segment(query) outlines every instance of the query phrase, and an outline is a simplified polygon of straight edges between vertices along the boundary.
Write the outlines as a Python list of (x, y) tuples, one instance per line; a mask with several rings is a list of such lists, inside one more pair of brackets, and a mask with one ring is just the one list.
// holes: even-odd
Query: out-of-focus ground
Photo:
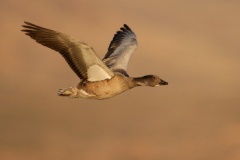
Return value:
[[(1, 3), (0, 8), (1, 32), (0, 41), (1, 46), (0, 61), (0, 160), (7, 160), (97, 160), (220, 160), (240, 160), (240, 154), (240, 18), (240, 1), (233, 0), (229, 1), (192, 1), (188, 0), (176, 1), (171, 0), (113, 1), (102, 0), (98, 1), (68, 1), (60, 0), (52, 1), (8, 0)], [(169, 86), (153, 88), (147, 87), (136, 88), (111, 99), (101, 101), (81, 99), (70, 99), (57, 96), (57, 89), (76, 85), (79, 80), (62, 58), (55, 52), (36, 43), (20, 31), (24, 20), (69, 34), (93, 46), (98, 54), (103, 57), (114, 34), (124, 23), (128, 24), (137, 34), (139, 46), (131, 61), (128, 71), (131, 76), (139, 76), (149, 74), (155, 74), (169, 82)]]

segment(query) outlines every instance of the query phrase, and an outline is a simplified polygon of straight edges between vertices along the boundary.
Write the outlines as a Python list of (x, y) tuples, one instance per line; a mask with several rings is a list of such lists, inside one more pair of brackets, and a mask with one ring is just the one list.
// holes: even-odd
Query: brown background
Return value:
[[(67, 1), (61, 0), (51, 1), (10, 0), (0, 3), (0, 18), (1, 22), (0, 39), (1, 48), (0, 59), (0, 160), (134, 160), (240, 160), (240, 30), (240, 1), (236, 0), (225, 1), (221, 0), (201, 1), (184, 0), (180, 1), (172, 0), (150, 0), (132, 1), (128, 0), (114, 1), (85, 1), (77, 0)], [(62, 57), (53, 51), (36, 43), (20, 31), (24, 20), (28, 21), (69, 34), (93, 46), (98, 54), (103, 57), (114, 34), (124, 23), (128, 24), (137, 34), (139, 46), (130, 63), (128, 72), (132, 76), (139, 76), (149, 74), (155, 74), (169, 82), (169, 86), (153, 88), (147, 87), (136, 88), (111, 99), (101, 101), (81, 99), (71, 99), (58, 97), (56, 93), (58, 89), (72, 86), (78, 83), (78, 79), (65, 62)]]

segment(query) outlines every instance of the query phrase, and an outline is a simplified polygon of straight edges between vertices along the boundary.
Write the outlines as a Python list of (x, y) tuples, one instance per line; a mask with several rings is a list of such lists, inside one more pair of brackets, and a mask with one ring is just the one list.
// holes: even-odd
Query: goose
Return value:
[(106, 54), (102, 60), (99, 57), (91, 46), (72, 37), (66, 34), (42, 27), (29, 22), (24, 22), (22, 31), (28, 36), (29, 36), (37, 42), (60, 53), (74, 72), (80, 78), (80, 82), (75, 86), (64, 89), (59, 89), (58, 95), (73, 98), (83, 98), (98, 99), (100, 100), (110, 98), (135, 87), (140, 86), (147, 86), (154, 87), (162, 85), (168, 85), (168, 83), (155, 75), (147, 75), (140, 77), (130, 77), (127, 71), (128, 64), (131, 57), (138, 45), (136, 35), (128, 25), (124, 24), (114, 36), (109, 46)]

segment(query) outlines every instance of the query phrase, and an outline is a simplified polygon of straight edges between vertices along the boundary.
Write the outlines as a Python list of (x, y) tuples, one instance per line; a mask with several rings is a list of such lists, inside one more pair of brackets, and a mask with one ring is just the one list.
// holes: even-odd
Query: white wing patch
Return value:
[(93, 64), (95, 65), (90, 66), (87, 71), (88, 81), (99, 81), (107, 79), (110, 79), (111, 77), (105, 70), (98, 65), (97, 64)]

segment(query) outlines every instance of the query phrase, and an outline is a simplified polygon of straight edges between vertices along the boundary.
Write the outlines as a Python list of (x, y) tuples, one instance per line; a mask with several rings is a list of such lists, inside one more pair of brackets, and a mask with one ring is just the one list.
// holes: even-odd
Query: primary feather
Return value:
[(127, 72), (126, 72), (128, 65), (130, 59), (134, 51), (136, 50), (137, 46), (137, 39), (135, 33), (125, 24), (124, 23), (124, 27), (120, 28), (121, 30), (116, 33), (113, 38), (109, 46), (108, 51), (103, 59), (103, 61), (111, 70), (116, 72), (120, 72), (127, 76), (128, 76)]
[(92, 81), (98, 81), (106, 79), (110, 79), (114, 74), (113, 73), (101, 60), (95, 53), (95, 52), (92, 47), (69, 36), (63, 33), (58, 32), (56, 31), (41, 27), (31, 23), (27, 22), (24, 23), (26, 24), (22, 26), (26, 29), (21, 30), (23, 31), (29, 36), (35, 40), (39, 43), (54, 50), (59, 52), (64, 58), (72, 69), (78, 76), (80, 79)]

